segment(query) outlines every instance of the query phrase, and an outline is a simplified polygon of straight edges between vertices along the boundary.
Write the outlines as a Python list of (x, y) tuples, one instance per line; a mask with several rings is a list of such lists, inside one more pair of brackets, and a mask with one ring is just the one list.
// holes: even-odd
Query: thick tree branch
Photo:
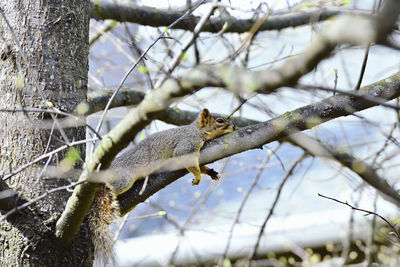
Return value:
[[(98, 20), (103, 20), (110, 19), (122, 22), (130, 22), (142, 25), (157, 27), (168, 26), (184, 14), (177, 12), (165, 11), (155, 8), (132, 5), (128, 5), (102, 2), (92, 2), (92, 5), (90, 14), (91, 18)], [(305, 25), (311, 23), (325, 20), (343, 12), (336, 10), (321, 10), (307, 13), (303, 13), (286, 15), (282, 15), (270, 18), (261, 24), (259, 31), (275, 30), (279, 30), (290, 27), (295, 27)], [(257, 19), (235, 19), (234, 17), (222, 18), (212, 18), (212, 19), (203, 26), (203, 31), (217, 33), (223, 29), (226, 32), (244, 33), (249, 31), (257, 21)], [(191, 16), (186, 19), (181, 21), (174, 26), (175, 29), (180, 29), (192, 31), (194, 27), (199, 21), (201, 17)]]
[[(113, 94), (113, 90), (100, 90), (102, 91), (97, 91), (89, 94), (86, 103), (82, 103), (78, 108), (77, 112), (81, 115), (89, 115), (99, 111), (103, 111), (107, 104)], [(137, 105), (144, 99), (145, 93), (139, 91), (131, 90), (120, 90), (115, 96), (109, 108), (122, 107), (122, 106)]]
[[(354, 113), (374, 106), (378, 106), (378, 103), (369, 101), (360, 97), (339, 94), (314, 104), (308, 105), (290, 112), (284, 114), (271, 120), (242, 128), (234, 132), (206, 143), (202, 149), (200, 155), (200, 164), (207, 164), (226, 157), (252, 149), (260, 148), (264, 145), (288, 136), (294, 133), (312, 128), (327, 121), (340, 117), (350, 115)], [(146, 190), (140, 195), (139, 193), (142, 188), (144, 179), (139, 180), (125, 193), (118, 197), (120, 204), (120, 210), (122, 214), (145, 200), (150, 196), (188, 172), (185, 170), (176, 170), (178, 171), (167, 172), (150, 175), (147, 183)], [(384, 99), (390, 100), (400, 96), (400, 73), (397, 73), (385, 79), (368, 86), (363, 87), (358, 91), (370, 96), (375, 96)]]

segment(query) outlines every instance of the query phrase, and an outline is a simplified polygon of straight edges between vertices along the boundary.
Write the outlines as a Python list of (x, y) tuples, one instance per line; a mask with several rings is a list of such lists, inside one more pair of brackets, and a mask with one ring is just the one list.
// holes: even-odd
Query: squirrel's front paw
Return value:
[(192, 180), (192, 185), (194, 186), (199, 185), (200, 181), (200, 180), (196, 178)]
[(208, 171), (207, 169), (207, 175), (208, 175), (214, 180), (218, 180), (220, 177), (219, 173), (213, 169), (209, 169)]

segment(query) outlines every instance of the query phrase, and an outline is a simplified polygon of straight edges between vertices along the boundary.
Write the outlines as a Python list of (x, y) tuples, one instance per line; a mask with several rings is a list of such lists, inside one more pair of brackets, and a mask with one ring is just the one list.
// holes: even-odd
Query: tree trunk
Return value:
[[(79, 102), (86, 100), (88, 67), (88, 33), (89, 19), (88, 14), (89, 0), (65, 0), (45, 1), (29, 0), (0, 0), (0, 6), (13, 30), (8, 27), (5, 18), (0, 16), (0, 109), (17, 110), (23, 108), (27, 109), (36, 108), (49, 109), (52, 105), (59, 110), (72, 113)], [(93, 266), (93, 245), (86, 221), (68, 249), (58, 250), (54, 237), (55, 223), (63, 209), (70, 193), (64, 189), (47, 195), (47, 196), (0, 222), (0, 266)], [(49, 113), (29, 112), (19, 112), (0, 112), (0, 173), (3, 177), (43, 154), (72, 141), (85, 139), (85, 127), (64, 128), (65, 135), (57, 127)], [(64, 152), (51, 156), (49, 163), (48, 158), (14, 175), (6, 181), (18, 194), (20, 199), (30, 200), (52, 189), (71, 182), (47, 173), (40, 175), (46, 163), (55, 167), (63, 158)], [(84, 159), (84, 147), (78, 147), (81, 156), (80, 165)], [(17, 43), (23, 48), (21, 52)], [(62, 117), (58, 115), (59, 122)]]

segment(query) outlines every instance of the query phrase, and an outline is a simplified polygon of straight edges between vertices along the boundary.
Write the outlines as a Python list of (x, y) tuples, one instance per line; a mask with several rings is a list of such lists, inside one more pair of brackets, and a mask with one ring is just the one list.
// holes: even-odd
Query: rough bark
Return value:
[[(14, 37), (4, 18), (0, 16), (0, 107), (5, 109), (26, 107), (41, 108), (55, 107), (66, 112), (72, 112), (79, 102), (86, 100), (88, 64), (88, 30), (89, 22), (88, 15), (89, 1), (67, 0), (46, 1), (24, 0), (4, 0), (0, 2), (0, 7), (15, 33)], [(70, 247), (63, 250), (58, 249), (54, 241), (55, 223), (64, 208), (70, 193), (64, 190), (50, 194), (27, 208), (18, 212), (0, 224), (0, 266), (89, 266), (93, 265), (93, 246), (87, 224), (83, 224)], [(51, 118), (48, 113), (0, 113), (0, 175), (4, 175), (44, 153), (70, 141), (84, 139), (85, 131), (84, 127), (64, 129), (65, 135), (55, 127), (54, 131), (42, 129), (37, 125), (41, 120)], [(8, 185), (18, 193), (20, 199), (30, 200), (53, 188), (67, 184), (68, 180), (55, 178), (49, 179), (39, 175), (38, 167), (45, 165), (45, 161), (17, 174), (7, 180)], [(63, 154), (56, 154), (48, 163), (54, 166), (63, 158)], [(84, 149), (80, 146), (81, 158), (84, 158)], [(23, 51), (19, 51), (18, 41)]]

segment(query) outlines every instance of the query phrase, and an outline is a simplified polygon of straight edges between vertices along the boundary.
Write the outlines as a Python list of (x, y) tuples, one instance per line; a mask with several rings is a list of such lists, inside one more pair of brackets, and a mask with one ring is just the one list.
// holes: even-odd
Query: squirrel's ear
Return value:
[(199, 115), (198, 120), (198, 126), (200, 127), (204, 127), (208, 125), (210, 120), (211, 115), (208, 109), (206, 108), (205, 107)]

